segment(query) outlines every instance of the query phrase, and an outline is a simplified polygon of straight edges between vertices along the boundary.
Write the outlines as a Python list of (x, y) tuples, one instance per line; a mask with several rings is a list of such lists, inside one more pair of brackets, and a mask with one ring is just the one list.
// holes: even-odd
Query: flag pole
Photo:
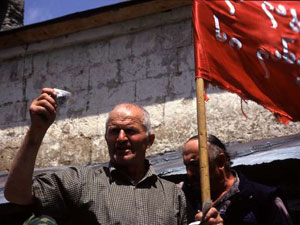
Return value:
[(206, 118), (204, 89), (204, 81), (201, 77), (196, 77), (196, 89), (197, 109), (197, 113), (198, 135), (198, 143), (199, 157), (200, 181), (200, 185), (202, 204), (202, 211), (206, 212), (210, 208), (211, 204), (210, 182), (209, 177), (209, 166), (207, 146), (207, 141)]
[(204, 79), (199, 76), (200, 72), (199, 67), (200, 62), (205, 62), (199, 53), (199, 46), (195, 43), (199, 43), (198, 40), (202, 37), (197, 31), (197, 23), (195, 23), (197, 17), (198, 5), (196, 0), (193, 0), (193, 16), (194, 34), (195, 46), (194, 44), (195, 56), (196, 89), (197, 111), (197, 117), (198, 137), (199, 165), (200, 179), (200, 183), (202, 210), (203, 213), (206, 213), (211, 206), (211, 194), (210, 189), (209, 168), (209, 164), (207, 146), (207, 138), (206, 119), (205, 100)]

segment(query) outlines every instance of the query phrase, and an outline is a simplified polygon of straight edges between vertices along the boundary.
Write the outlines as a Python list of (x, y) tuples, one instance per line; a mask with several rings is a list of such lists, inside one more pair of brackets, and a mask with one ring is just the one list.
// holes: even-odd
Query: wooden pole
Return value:
[(201, 78), (196, 78), (196, 87), (197, 109), (197, 114), (198, 134), (199, 152), (200, 178), (202, 206), (202, 211), (207, 210), (205, 204), (211, 202), (210, 184), (209, 175), (209, 165), (207, 147), (207, 141), (206, 118), (205, 104), (204, 87), (204, 80)]

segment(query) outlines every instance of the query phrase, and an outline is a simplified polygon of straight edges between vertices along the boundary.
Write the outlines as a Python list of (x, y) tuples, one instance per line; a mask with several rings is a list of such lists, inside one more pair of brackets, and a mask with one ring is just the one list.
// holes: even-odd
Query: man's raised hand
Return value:
[(35, 129), (38, 131), (47, 131), (47, 130), (54, 121), (56, 117), (56, 110), (57, 106), (55, 100), (56, 94), (53, 89), (49, 88), (43, 88), (41, 94), (35, 99), (33, 101), (30, 107), (31, 127), (31, 129)]

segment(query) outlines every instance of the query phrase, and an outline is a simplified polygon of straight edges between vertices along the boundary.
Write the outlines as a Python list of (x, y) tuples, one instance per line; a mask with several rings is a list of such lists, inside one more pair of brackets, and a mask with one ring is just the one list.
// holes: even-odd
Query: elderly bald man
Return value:
[(36, 215), (47, 215), (55, 219), (59, 225), (67, 222), (74, 224), (163, 224), (187, 224), (185, 196), (181, 190), (174, 184), (158, 177), (149, 163), (145, 158), (146, 151), (153, 143), (155, 136), (151, 129), (151, 124), (148, 112), (141, 107), (134, 104), (124, 103), (115, 106), (109, 114), (106, 124), (105, 139), (107, 143), (110, 159), (109, 166), (98, 169), (87, 167), (72, 167), (60, 172), (49, 174), (43, 174), (33, 178), (34, 164), (42, 141), (48, 129), (55, 120), (57, 107), (56, 102), (56, 92), (50, 88), (44, 88), (39, 96), (32, 103), (30, 107), (31, 124), (23, 142), (12, 163), (5, 189), (5, 198), (11, 202), (22, 205), (34, 205), (36, 209)]

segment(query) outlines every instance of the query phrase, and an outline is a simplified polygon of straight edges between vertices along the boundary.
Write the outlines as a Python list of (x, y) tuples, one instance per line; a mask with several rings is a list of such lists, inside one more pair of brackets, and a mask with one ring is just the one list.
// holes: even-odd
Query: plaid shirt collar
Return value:
[(145, 166), (147, 171), (144, 177), (137, 183), (136, 183), (128, 177), (126, 173), (119, 169), (115, 168), (111, 161), (110, 161), (108, 166), (109, 170), (109, 179), (110, 183), (117, 181), (121, 181), (130, 183), (132, 185), (138, 185), (144, 182), (153, 180), (155, 177), (155, 181), (157, 177), (155, 173), (154, 169), (151, 165), (147, 159), (145, 159)]

